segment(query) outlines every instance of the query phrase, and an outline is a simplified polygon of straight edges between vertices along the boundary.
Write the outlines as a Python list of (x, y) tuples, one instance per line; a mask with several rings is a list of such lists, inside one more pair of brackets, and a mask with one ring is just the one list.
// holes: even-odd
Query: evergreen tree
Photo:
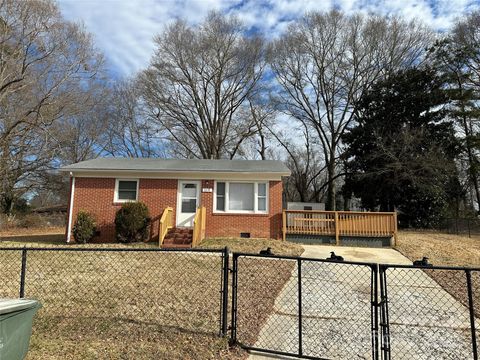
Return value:
[(429, 226), (441, 216), (451, 201), (452, 194), (448, 185), (456, 182), (457, 176), (454, 160), (458, 147), (452, 122), (445, 120), (445, 105), (450, 102), (447, 93), (443, 88), (443, 82), (432, 69), (411, 69), (399, 72), (375, 84), (372, 89), (361, 97), (355, 117), (356, 123), (342, 139), (347, 147), (346, 155), (347, 173), (344, 192), (353, 194), (361, 199), (362, 206), (370, 210), (392, 211), (398, 210), (401, 224), (405, 226)]

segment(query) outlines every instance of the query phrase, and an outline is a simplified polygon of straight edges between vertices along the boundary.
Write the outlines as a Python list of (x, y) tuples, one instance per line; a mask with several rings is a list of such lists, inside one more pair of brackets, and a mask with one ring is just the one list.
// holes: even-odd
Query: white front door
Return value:
[(177, 205), (177, 227), (192, 227), (197, 207), (200, 205), (200, 188), (201, 184), (200, 181), (185, 181), (179, 180), (178, 188)]

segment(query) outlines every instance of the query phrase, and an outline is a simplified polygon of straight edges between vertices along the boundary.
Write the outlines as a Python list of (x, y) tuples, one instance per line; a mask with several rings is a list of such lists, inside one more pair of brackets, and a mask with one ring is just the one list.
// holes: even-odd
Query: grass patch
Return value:
[(221, 249), (225, 247), (228, 247), (230, 251), (234, 252), (249, 253), (259, 253), (259, 251), (270, 247), (275, 255), (281, 255), (298, 256), (302, 254), (304, 250), (301, 245), (285, 241), (268, 239), (224, 238), (209, 238), (202, 241), (198, 247), (208, 249)]
[[(246, 353), (238, 348), (229, 348), (226, 339), (218, 337), (220, 325), (220, 288), (222, 259), (219, 254), (175, 252), (95, 252), (61, 251), (30, 251), (27, 258), (26, 297), (39, 299), (43, 306), (35, 317), (29, 359), (246, 359)], [(269, 260), (260, 260), (253, 264), (242, 263), (243, 279), (252, 279), (239, 284), (241, 308), (239, 316), (244, 326), (241, 332), (253, 342), (273, 308), (275, 299), (291, 275), (291, 269), (279, 268)], [(255, 252), (270, 246), (276, 254), (298, 255), (304, 250), (301, 246), (276, 240), (232, 239), (208, 239), (200, 245), (207, 249), (229, 247), (232, 251)], [(47, 247), (59, 246), (71, 248), (152, 248), (156, 243), (67, 245), (52, 235), (46, 238), (29, 237), (1, 240), (0, 247)], [(21, 251), (1, 251), (2, 275), (0, 282), (0, 297), (18, 297)]]
[(65, 231), (65, 226), (60, 227), (47, 227), (25, 228), (18, 228), (20, 227), (12, 228), (0, 229), (0, 238), (6, 237), (19, 236), (25, 236), (48, 235), (63, 235), (64, 237)]
[[(412, 261), (427, 256), (433, 265), (444, 266), (480, 267), (480, 237), (476, 236), (471, 238), (465, 236), (448, 234), (437, 232), (412, 232), (402, 231), (399, 232), (397, 244), (395, 248)], [(466, 276), (464, 271), (429, 270), (425, 270), (436, 282), (459, 301), (468, 307), (468, 302), (466, 282)], [(473, 295), (476, 315), (480, 316), (480, 272), (472, 272), (472, 281)]]
[(49, 228), (17, 228), (0, 230), (0, 246), (36, 246), (53, 245), (60, 246), (65, 244), (65, 227), (51, 227)]
[[(151, 359), (240, 358), (244, 355), (238, 350), (229, 351), (226, 340), (218, 337), (220, 326), (220, 291), (221, 257), (217, 254), (176, 252), (89, 252), (67, 251), (30, 251), (27, 258), (26, 297), (40, 300), (43, 306), (35, 318), (29, 359), (105, 359), (120, 358)], [(0, 255), (2, 266), (2, 277), (0, 281), (0, 297), (18, 297), (19, 276), (21, 257), (21, 251), (2, 251)]]
[(480, 237), (476, 237), (470, 238), (463, 236), (447, 234), (436, 232), (414, 232), (400, 231), (398, 237), (397, 244), (395, 248), (411, 260), (421, 259), (423, 256), (427, 256), (432, 264), (446, 266), (459, 266), (480, 267)]

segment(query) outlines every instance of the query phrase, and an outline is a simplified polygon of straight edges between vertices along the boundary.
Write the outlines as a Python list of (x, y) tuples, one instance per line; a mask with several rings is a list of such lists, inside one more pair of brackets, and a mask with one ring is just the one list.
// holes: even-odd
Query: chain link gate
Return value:
[(231, 340), (245, 349), (309, 359), (350, 358), (379, 358), (378, 348), (379, 320), (378, 311), (378, 265), (353, 262), (337, 262), (325, 260), (284, 256), (268, 256), (234, 253), (233, 260)]
[(381, 298), (379, 311), (380, 317), (381, 339), (380, 351), (382, 360), (399, 359), (478, 359), (478, 342), (476, 334), (478, 327), (478, 323), (476, 319), (480, 314), (477, 303), (480, 299), (480, 269), (457, 267), (397, 265), (379, 265), (380, 285)]

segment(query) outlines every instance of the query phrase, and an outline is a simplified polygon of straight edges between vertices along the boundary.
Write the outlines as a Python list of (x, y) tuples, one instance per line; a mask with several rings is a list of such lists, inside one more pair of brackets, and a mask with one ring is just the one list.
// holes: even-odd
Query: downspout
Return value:
[(72, 223), (73, 210), (74, 202), (75, 179), (71, 171), (70, 176), (72, 177), (71, 188), (70, 196), (69, 209), (68, 223), (67, 234), (67, 243), (70, 243), (71, 239)]

